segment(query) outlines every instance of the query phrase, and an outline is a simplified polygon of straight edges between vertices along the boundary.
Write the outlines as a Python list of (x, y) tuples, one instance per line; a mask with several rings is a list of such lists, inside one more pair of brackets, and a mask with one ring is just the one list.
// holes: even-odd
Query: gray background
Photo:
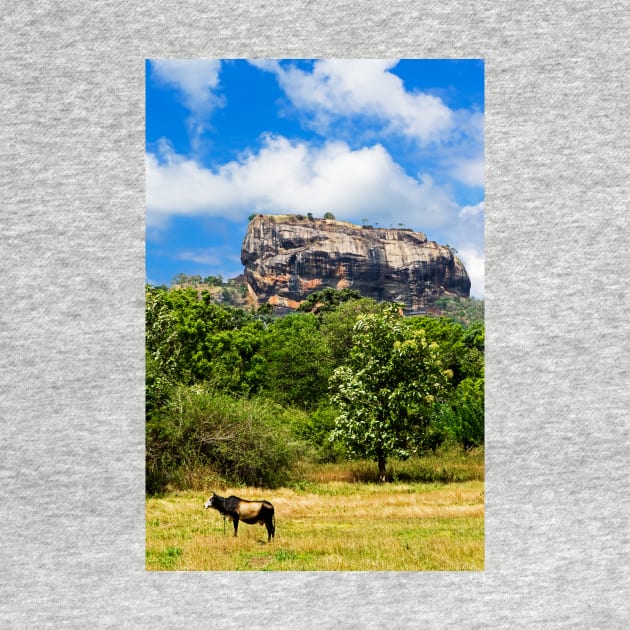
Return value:
[[(0, 31), (1, 122), (0, 158), (2, 237), (0, 527), (0, 627), (301, 628), (623, 628), (629, 623), (629, 546), (627, 472), (629, 438), (627, 213), (629, 170), (628, 2), (302, 2), (40, 2), (4, 3)], [(480, 57), (486, 58), (487, 414), (486, 570), (478, 573), (154, 573), (144, 572), (143, 409), (144, 169), (144, 59), (156, 57)]]

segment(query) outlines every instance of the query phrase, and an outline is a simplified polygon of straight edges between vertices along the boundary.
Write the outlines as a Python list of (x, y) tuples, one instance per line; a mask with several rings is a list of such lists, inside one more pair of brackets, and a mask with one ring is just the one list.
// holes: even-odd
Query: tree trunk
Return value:
[(384, 455), (378, 455), (378, 469), (379, 475), (378, 479), (379, 483), (386, 483), (386, 459)]

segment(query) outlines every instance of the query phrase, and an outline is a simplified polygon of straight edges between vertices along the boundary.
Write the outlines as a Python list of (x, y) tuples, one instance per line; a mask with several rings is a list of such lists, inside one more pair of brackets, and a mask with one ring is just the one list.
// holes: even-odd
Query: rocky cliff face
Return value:
[(421, 311), (443, 295), (469, 296), (470, 280), (462, 263), (448, 247), (427, 240), (424, 234), (405, 229), (386, 229), (358, 226), (342, 221), (304, 218), (296, 215), (257, 215), (250, 222), (241, 250), (241, 260), (245, 267), (245, 280), (258, 302), (293, 309), (312, 292), (329, 287), (338, 289), (351, 288), (377, 300), (403, 302), (410, 311)]

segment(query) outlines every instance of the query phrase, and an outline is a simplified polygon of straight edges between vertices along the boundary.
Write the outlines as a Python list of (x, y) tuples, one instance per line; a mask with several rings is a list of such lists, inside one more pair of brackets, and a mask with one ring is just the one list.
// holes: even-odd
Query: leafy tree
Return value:
[(164, 384), (173, 383), (191, 384), (198, 382), (209, 382), (220, 389), (241, 393), (249, 390), (252, 386), (247, 376), (251, 371), (253, 358), (260, 346), (265, 333), (264, 324), (242, 310), (215, 304), (209, 292), (203, 292), (199, 298), (195, 289), (188, 288), (165, 291), (149, 287), (147, 291), (146, 303), (147, 399), (164, 400), (166, 388)]
[[(467, 378), (460, 382), (456, 389), (451, 394), (447, 402), (436, 409), (436, 419), (432, 426), (433, 432), (432, 439), (438, 444), (445, 440), (449, 440), (460, 443), (466, 449), (483, 445), (484, 441), (484, 378)], [(428, 444), (433, 448), (435, 444)]]
[(256, 315), (261, 316), (271, 316), (273, 313), (273, 305), (267, 302), (262, 304), (256, 308)]
[(330, 213), (329, 211), (324, 214), (324, 219), (331, 220), (335, 220), (335, 216), (331, 211)]
[(224, 283), (222, 276), (219, 274), (215, 276), (208, 276), (203, 279), (203, 283), (212, 286), (222, 286)]
[(424, 330), (428, 340), (437, 343), (439, 347), (440, 357), (445, 368), (452, 370), (453, 376), (451, 383), (454, 387), (463, 379), (469, 377), (477, 378), (483, 376), (484, 353), (484, 327), (482, 322), (476, 322), (467, 327), (458, 322), (446, 317), (412, 317), (408, 320), (410, 325)]
[(429, 341), (438, 342), (442, 365), (452, 371), (451, 387), (443, 404), (436, 407), (434, 419), (429, 428), (423, 447), (434, 449), (445, 440), (455, 441), (463, 445), (466, 449), (483, 444), (484, 438), (484, 326), (482, 321), (475, 321), (467, 326), (446, 317), (414, 317), (409, 319), (410, 325), (423, 329)]
[(470, 325), (464, 332), (462, 340), (462, 346), (460, 362), (462, 371), (465, 377), (478, 378), (484, 378), (485, 329), (482, 322), (477, 321)]
[(210, 384), (217, 390), (238, 394), (246, 394), (259, 388), (256, 366), (258, 361), (257, 353), (262, 344), (264, 336), (264, 328), (262, 322), (254, 321), (232, 330), (224, 330), (216, 332), (208, 336), (197, 356), (196, 368), (199, 381), (204, 381)]
[(331, 379), (332, 400), (339, 410), (333, 435), (345, 443), (350, 454), (357, 457), (367, 457), (377, 462), (380, 482), (385, 480), (387, 459), (392, 456), (407, 457), (414, 445), (422, 439), (428, 425), (433, 407), (446, 391), (447, 377), (438, 357), (436, 344), (429, 344), (423, 330), (405, 324), (399, 305), (386, 304), (380, 313), (359, 316), (354, 328), (353, 344), (348, 363), (336, 369)]
[(327, 401), (323, 401), (317, 408), (301, 413), (296, 409), (291, 412), (293, 416), (292, 428), (298, 438), (307, 442), (311, 448), (309, 454), (312, 459), (320, 463), (327, 463), (340, 461), (347, 458), (342, 444), (337, 440), (331, 439), (335, 424), (335, 419), (338, 413), (336, 409), (329, 405)]
[(332, 371), (329, 349), (321, 336), (318, 319), (313, 314), (291, 314), (274, 321), (268, 328), (260, 352), (256, 358), (262, 390), (279, 402), (304, 408), (313, 408), (326, 393), (328, 381)]
[(179, 333), (176, 313), (173, 312), (168, 289), (147, 286), (145, 294), (145, 343), (146, 365), (146, 393), (147, 413), (165, 403), (174, 384), (188, 379), (188, 371), (185, 363), (182, 358), (184, 349), (184, 344)]
[(484, 439), (484, 378), (465, 378), (458, 386), (453, 399), (453, 406), (457, 420), (455, 438), (466, 448), (483, 445)]
[(187, 275), (183, 273), (178, 273), (173, 277), (172, 281), (172, 285), (195, 286), (202, 283), (202, 277), (199, 275)]
[(182, 285), (188, 282), (188, 277), (186, 274), (182, 273), (177, 273), (172, 279), (171, 284), (174, 285)]
[(322, 315), (321, 333), (330, 350), (333, 365), (338, 367), (344, 364), (348, 359), (352, 346), (353, 329), (358, 317), (365, 314), (378, 312), (382, 307), (372, 298), (361, 298), (343, 302), (331, 310), (326, 310)]
[(434, 301), (434, 306), (438, 308), (444, 316), (446, 316), (465, 325), (471, 324), (478, 321), (484, 322), (484, 301), (473, 297), (466, 298), (455, 296), (444, 296)]
[(302, 302), (298, 308), (298, 312), (316, 312), (319, 314), (333, 310), (340, 304), (352, 300), (362, 299), (362, 295), (359, 291), (346, 288), (340, 290), (329, 287), (322, 290), (313, 292)]

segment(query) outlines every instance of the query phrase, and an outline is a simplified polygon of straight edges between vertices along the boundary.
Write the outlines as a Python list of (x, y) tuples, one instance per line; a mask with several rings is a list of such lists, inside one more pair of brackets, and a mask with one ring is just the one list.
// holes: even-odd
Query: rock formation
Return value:
[(329, 287), (338, 289), (351, 288), (377, 300), (402, 302), (410, 312), (421, 312), (442, 295), (469, 296), (470, 281), (464, 266), (449, 247), (428, 240), (424, 234), (407, 229), (387, 229), (356, 225), (338, 220), (305, 218), (299, 215), (256, 215), (250, 222), (241, 250), (241, 260), (245, 267), (244, 275), (251, 293), (258, 303), (268, 303), (286, 309), (295, 309), (310, 293)]

